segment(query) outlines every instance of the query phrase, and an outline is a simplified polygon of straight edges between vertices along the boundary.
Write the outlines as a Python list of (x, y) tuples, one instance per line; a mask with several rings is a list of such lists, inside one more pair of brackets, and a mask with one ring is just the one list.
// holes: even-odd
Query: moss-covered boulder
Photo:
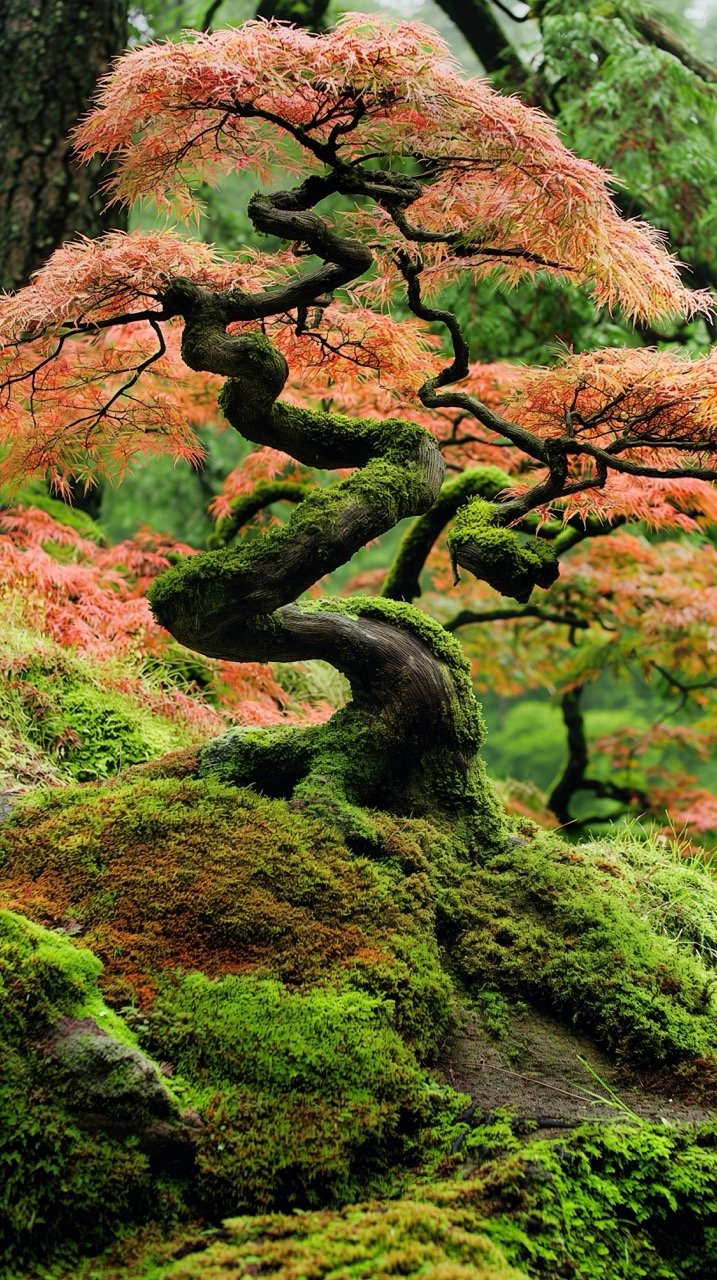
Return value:
[(437, 1123), (450, 1092), (432, 1082), (392, 1025), (392, 1005), (361, 992), (341, 991), (325, 985), (306, 992), (293, 992), (274, 980), (232, 976), (213, 982), (195, 973), (165, 988), (148, 1016), (143, 1038), (158, 1057), (170, 1060), (179, 1078), (191, 1084), (191, 1098), (205, 1120), (198, 1138), (196, 1198), (203, 1212), (214, 1216), (245, 1209), (340, 1204), (361, 1194), (393, 1194), (407, 1182), (407, 1169), (421, 1163), (430, 1145), (430, 1125)]
[(26, 1274), (29, 1259), (58, 1259), (77, 1250), (90, 1251), (103, 1245), (126, 1226), (149, 1219), (168, 1222), (175, 1214), (178, 1198), (172, 1181), (193, 1162), (192, 1138), (180, 1116), (178, 1103), (121, 1020), (103, 1003), (97, 985), (102, 965), (91, 953), (13, 913), (2, 910), (0, 914), (0, 1037), (3, 1064), (0, 1073), (0, 1261), (5, 1264), (2, 1274)]
[[(613, 1274), (699, 1277), (710, 1256), (710, 1180), (715, 1174), (714, 1131), (680, 1126), (593, 1129), (545, 1145), (526, 1138), (526, 1125), (497, 1125), (450, 1089), (450, 1038), (461, 999), (493, 1011), (496, 1033), (516, 1003), (579, 1027), (641, 1081), (713, 1099), (717, 1068), (713, 970), (717, 947), (717, 885), (705, 869), (679, 860), (668, 848), (628, 839), (573, 847), (523, 821), (503, 842), (472, 858), (460, 841), (426, 821), (363, 811), (355, 840), (330, 808), (263, 796), (211, 776), (195, 777), (196, 755), (155, 767), (108, 783), (51, 791), (23, 804), (0, 827), (0, 903), (74, 938), (38, 931), (90, 975), (72, 997), (52, 998), (52, 1014), (34, 1016), (36, 995), (17, 1006), (14, 1036), (22, 1038), (13, 1096), (27, 1096), (26, 1073), (32, 1063), (63, 1129), (51, 1159), (86, 1150), (88, 1109), (114, 1118), (98, 1128), (97, 1154), (86, 1155), (102, 1205), (87, 1236), (82, 1195), (71, 1210), (60, 1181), (42, 1209), (43, 1222), (76, 1221), (56, 1251), (91, 1252), (124, 1224), (199, 1215), (211, 1231), (226, 1214), (321, 1210), (301, 1217), (245, 1219), (195, 1258), (171, 1262), (178, 1275), (250, 1275), (256, 1265), (268, 1276), (356, 1276), (597, 1276), (626, 1233), (632, 1268)], [(136, 1128), (193, 1125), (183, 1159), (168, 1139), (151, 1150)], [(678, 1226), (688, 1234), (696, 1261), (676, 1267), (671, 1243)], [(418, 1192), (422, 1178), (453, 1177), (461, 1164), (474, 1181)], [(135, 1037), (114, 1033), (98, 991), (122, 1012)], [(123, 1195), (113, 1199), (107, 1168), (128, 1168)], [(367, 1196), (384, 1197), (383, 1208), (338, 1211)], [(33, 1243), (21, 1240), (18, 1217), (13, 1256), (31, 1257)], [(442, 1046), (443, 1082), (425, 1068)], [(179, 1109), (151, 1063), (162, 1062)], [(40, 994), (46, 989), (43, 967), (29, 971)], [(86, 1003), (92, 990), (101, 1005), (96, 1017)]]
[(717, 882), (702, 865), (682, 859), (667, 845), (627, 838), (598, 841), (576, 847), (525, 822), (504, 851), (471, 868), (443, 868), (440, 931), (461, 979), (469, 990), (492, 991), (550, 1012), (587, 1033), (620, 1060), (647, 1068), (677, 1068), (683, 1081), (689, 1076), (685, 1063), (697, 1061), (692, 1084), (703, 1083), (703, 1096), (717, 1102), (713, 1073), (704, 1062), (717, 1056), (717, 995), (714, 976), (717, 959)]

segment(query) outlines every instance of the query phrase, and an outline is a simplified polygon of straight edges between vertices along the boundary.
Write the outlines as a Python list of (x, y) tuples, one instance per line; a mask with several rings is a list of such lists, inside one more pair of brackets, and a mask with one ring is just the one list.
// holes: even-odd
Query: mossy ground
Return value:
[(214, 1234), (188, 1231), (168, 1245), (143, 1250), (120, 1272), (111, 1260), (104, 1268), (74, 1271), (75, 1280), (205, 1280), (245, 1280), (252, 1275), (274, 1280), (386, 1280), (399, 1276), (443, 1280), (557, 1280), (562, 1276), (588, 1280), (705, 1280), (713, 1275), (717, 1258), (717, 1131), (714, 1126), (671, 1128), (649, 1125), (586, 1126), (559, 1140), (517, 1140), (505, 1120), (477, 1133), (486, 1157), (477, 1176), (418, 1187), (404, 1198), (294, 1215), (273, 1214), (230, 1219)]
[[(664, 1079), (709, 1093), (717, 1059), (712, 977), (717, 951), (717, 888), (707, 872), (663, 850), (632, 842), (569, 846), (527, 823), (476, 861), (460, 843), (425, 820), (363, 814), (371, 839), (353, 844), (326, 813), (191, 774), (193, 756), (168, 767), (134, 771), (114, 782), (50, 792), (20, 807), (0, 829), (1, 901), (45, 926), (73, 933), (59, 944), (87, 960), (104, 995), (122, 1012), (145, 1050), (166, 1064), (179, 1105), (200, 1113), (193, 1168), (171, 1189), (175, 1211), (213, 1227), (224, 1214), (322, 1210), (299, 1217), (244, 1218), (200, 1254), (160, 1265), (148, 1254), (136, 1275), (315, 1277), (422, 1275), (441, 1278), (535, 1276), (702, 1277), (717, 1266), (713, 1192), (717, 1163), (713, 1129), (639, 1124), (586, 1129), (548, 1143), (528, 1140), (506, 1121), (462, 1122), (467, 1100), (437, 1081), (424, 1066), (450, 1038), (458, 999), (477, 999), (497, 1035), (516, 1000), (581, 1027), (629, 1070), (658, 1067)], [(103, 1211), (104, 1239), (145, 1213), (109, 1198)], [(99, 1239), (64, 1241), (52, 1211), (59, 1247), (90, 1252)], [(154, 1177), (145, 1163), (135, 1177), (138, 1204)], [(340, 1208), (368, 1196), (383, 1198), (369, 1210)], [(676, 1261), (673, 1244), (679, 1227), (690, 1248)], [(438, 1173), (447, 1180), (430, 1192), (421, 1184)], [(88, 947), (105, 962), (102, 977)]]
[(3, 678), (0, 684), (0, 789), (12, 791), (29, 786), (106, 778), (126, 766), (145, 761), (198, 740), (199, 734), (169, 711), (160, 710), (161, 688), (142, 679), (138, 664), (129, 659), (79, 657), (30, 626), (6, 596), (0, 656)]

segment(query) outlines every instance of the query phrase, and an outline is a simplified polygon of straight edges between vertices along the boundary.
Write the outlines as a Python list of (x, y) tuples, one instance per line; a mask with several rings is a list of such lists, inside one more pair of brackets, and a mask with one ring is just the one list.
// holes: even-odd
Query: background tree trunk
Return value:
[(0, 172), (0, 285), (7, 289), (20, 288), (61, 242), (81, 233), (92, 237), (109, 228), (124, 225), (123, 214), (114, 207), (109, 215), (103, 213), (104, 197), (97, 192), (103, 181), (102, 165), (80, 165), (73, 159), (69, 133), (87, 109), (98, 77), (107, 71), (111, 59), (121, 52), (127, 41), (128, 0), (93, 0), (82, 5), (66, 0), (4, 0), (0, 8), (0, 58), (3, 68), (3, 90), (0, 100), (0, 134), (3, 140), (3, 161)]

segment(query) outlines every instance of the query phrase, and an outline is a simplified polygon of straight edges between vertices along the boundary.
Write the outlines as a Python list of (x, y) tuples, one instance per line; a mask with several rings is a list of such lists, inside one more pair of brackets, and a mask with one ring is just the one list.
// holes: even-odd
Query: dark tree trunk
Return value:
[(316, 30), (320, 29), (328, 8), (328, 0), (260, 0), (256, 12), (256, 18), (273, 18)]
[(519, 90), (526, 80), (526, 70), (518, 53), (505, 33), (488, 0), (437, 0), (439, 6), (451, 20), (473, 50), (489, 75), (506, 74), (512, 87)]
[(68, 135), (87, 109), (98, 78), (107, 71), (112, 58), (120, 53), (127, 42), (127, 0), (92, 0), (86, 4), (60, 0), (2, 0), (0, 7), (0, 58), (3, 69), (3, 87), (0, 96), (0, 129), (2, 157), (0, 168), (0, 285), (8, 290), (21, 287), (59, 244), (79, 233), (92, 237), (109, 228), (125, 225), (121, 212), (115, 207), (108, 216), (103, 211), (104, 198), (97, 192), (103, 181), (102, 165), (81, 165), (73, 159)]

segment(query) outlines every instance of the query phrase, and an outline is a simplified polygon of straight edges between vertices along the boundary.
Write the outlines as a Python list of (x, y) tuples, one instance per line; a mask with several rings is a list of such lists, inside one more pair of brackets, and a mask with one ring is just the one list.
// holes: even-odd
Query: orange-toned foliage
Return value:
[[(121, 58), (101, 89), (98, 107), (77, 132), (81, 156), (117, 152), (116, 193), (125, 202), (149, 194), (161, 203), (174, 200), (186, 211), (194, 205), (191, 181), (198, 174), (207, 180), (226, 171), (249, 169), (262, 178), (275, 163), (303, 173), (322, 156), (297, 158), (288, 133), (276, 127), (277, 118), (321, 146), (343, 129), (342, 158), (347, 164), (368, 155), (420, 157), (435, 164), (437, 175), (414, 206), (412, 220), (430, 230), (450, 224), (476, 252), (466, 260), (435, 249), (434, 275), (442, 281), (454, 273), (496, 271), (509, 283), (541, 265), (527, 258), (508, 256), (517, 248), (557, 264), (542, 268), (594, 286), (598, 302), (641, 316), (700, 307), (703, 301), (686, 293), (657, 233), (642, 224), (621, 220), (610, 198), (604, 172), (567, 151), (550, 119), (515, 99), (495, 93), (483, 79), (464, 80), (443, 39), (419, 23), (392, 23), (374, 15), (346, 14), (333, 32), (318, 37), (282, 24), (255, 22), (209, 34), (189, 33), (181, 43), (145, 46)], [(389, 251), (397, 234), (387, 216), (371, 214), (371, 237), (380, 236)], [(365, 108), (353, 125), (353, 106), (359, 96)]]
[[(96, 108), (77, 132), (81, 155), (114, 154), (113, 191), (121, 202), (147, 196), (190, 213), (199, 181), (245, 168), (265, 180), (275, 165), (302, 179), (330, 169), (337, 182), (320, 192), (358, 198), (333, 221), (371, 247), (376, 267), (334, 297), (317, 290), (307, 307), (283, 310), (231, 326), (236, 333), (260, 324), (290, 364), (287, 400), (360, 415), (409, 417), (435, 432), (450, 468), (498, 463), (510, 476), (515, 499), (557, 475), (551, 497), (545, 484), (516, 520), (538, 506), (541, 518), (631, 520), (692, 530), (717, 517), (713, 479), (717, 474), (717, 358), (690, 359), (641, 347), (566, 356), (550, 369), (471, 365), (467, 376), (434, 380), (445, 361), (428, 323), (446, 313), (426, 311), (425, 297), (457, 276), (493, 274), (507, 286), (539, 272), (591, 288), (597, 303), (647, 321), (710, 311), (709, 298), (686, 289), (657, 231), (618, 216), (604, 172), (567, 151), (548, 117), (474, 79), (464, 80), (440, 37), (420, 25), (349, 13), (332, 32), (318, 36), (277, 23), (260, 22), (131, 51), (103, 82)], [(235, 299), (304, 278), (302, 239), (269, 255), (246, 249), (230, 258), (167, 231), (87, 240), (60, 249), (26, 289), (0, 302), (1, 368), (0, 482), (10, 485), (31, 474), (47, 474), (60, 490), (74, 477), (121, 476), (134, 456), (155, 452), (194, 462), (201, 456), (195, 429), (213, 418), (217, 379), (188, 371), (179, 352), (181, 325), (166, 299), (172, 282), (182, 278)], [(601, 669), (634, 660), (648, 676), (660, 657), (682, 674), (695, 675), (707, 663), (706, 625), (713, 625), (713, 553), (697, 557), (679, 543), (667, 551), (623, 534), (574, 553), (545, 606), (578, 618), (589, 643), (573, 644), (575, 628), (561, 627), (547, 646), (540, 620), (500, 624), (500, 642), (491, 637), (491, 685), (509, 691), (538, 682), (556, 689), (593, 679)], [(104, 590), (121, 599), (133, 643), (160, 644), (137, 595), (163, 558), (161, 548), (122, 547), (131, 575), (78, 545), (73, 572), (104, 574), (96, 604), (89, 588), (68, 640), (77, 645), (94, 609), (102, 644), (107, 641)], [(260, 479), (306, 474), (281, 452), (262, 448), (230, 476), (213, 510), (220, 517)], [(402, 204), (379, 191), (370, 204), (347, 176), (406, 178), (395, 158), (417, 175), (418, 189)], [(233, 666), (222, 677), (234, 686), (229, 706), (246, 717), (250, 694)], [(451, 568), (439, 549), (433, 564), (435, 585), (448, 588)], [(63, 588), (46, 568), (41, 590), (72, 595), (69, 562)], [(488, 601), (488, 587), (463, 587), (459, 603)], [(449, 323), (459, 371), (469, 367)], [(690, 615), (696, 593), (704, 600), (705, 616)], [(281, 697), (268, 685), (268, 699), (285, 715)], [(407, 299), (416, 319), (395, 318)], [(438, 402), (424, 387), (451, 387)], [(567, 460), (563, 478), (552, 458)]]
[[(619, 777), (638, 772), (647, 797), (642, 809), (659, 817), (666, 810), (676, 828), (686, 826), (697, 834), (717, 830), (714, 794), (699, 786), (686, 768), (674, 766), (675, 753), (702, 761), (712, 758), (717, 747), (717, 681), (714, 674), (717, 651), (717, 548), (703, 539), (685, 538), (651, 543), (637, 534), (619, 529), (607, 536), (586, 539), (563, 558), (560, 579), (539, 599), (543, 615), (476, 623), (459, 631), (472, 664), (477, 687), (510, 698), (545, 689), (558, 697), (568, 690), (594, 683), (607, 673), (622, 680), (635, 679), (663, 694), (662, 709), (649, 727), (637, 727), (630, 721), (591, 742), (591, 751)], [(465, 580), (447, 598), (451, 571), (444, 551), (434, 552), (434, 589), (424, 597), (428, 608), (446, 620), (462, 610), (484, 615), (503, 603), (486, 584)], [(684, 707), (691, 711), (688, 720), (678, 718)]]
[[(35, 508), (16, 508), (0, 512), (0, 599), (16, 620), (78, 654), (104, 663), (106, 685), (122, 691), (129, 687), (147, 706), (177, 719), (203, 736), (221, 732), (232, 723), (263, 724), (305, 719), (322, 721), (332, 709), (322, 702), (304, 707), (292, 703), (275, 679), (269, 666), (258, 663), (237, 664), (203, 659), (203, 688), (184, 675), (177, 644), (153, 619), (143, 592), (152, 578), (171, 566), (169, 555), (194, 554), (193, 549), (147, 530), (115, 547), (101, 547)], [(33, 659), (32, 653), (12, 654), (10, 675)], [(132, 659), (133, 666), (113, 669), (116, 657)]]
[[(81, 155), (116, 151), (115, 190), (123, 201), (144, 195), (192, 202), (192, 182), (220, 171), (248, 168), (263, 177), (276, 161), (302, 176), (325, 163), (332, 148), (342, 165), (402, 154), (427, 168), (424, 190), (410, 205), (410, 225), (422, 229), (423, 281), (429, 289), (457, 272), (498, 272), (506, 283), (541, 270), (593, 286), (598, 302), (649, 319), (704, 310), (709, 302), (682, 286), (674, 264), (652, 230), (619, 218), (602, 171), (566, 150), (546, 116), (494, 91), (482, 80), (463, 80), (440, 37), (420, 25), (347, 14), (334, 31), (318, 37), (281, 24), (261, 22), (132, 51), (119, 61), (100, 91), (97, 107), (77, 132)], [(59, 488), (71, 476), (121, 475), (134, 453), (163, 452), (194, 461), (200, 452), (192, 428), (211, 414), (211, 378), (187, 375), (179, 363), (174, 323), (162, 319), (162, 294), (171, 279), (184, 276), (205, 287), (255, 291), (295, 276), (301, 264), (288, 249), (269, 255), (246, 249), (230, 260), (168, 231), (125, 237), (116, 234), (61, 248), (27, 288), (0, 304), (5, 391), (0, 482), (48, 471)], [(370, 240), (380, 266), (377, 277), (349, 288), (350, 303), (324, 300), (300, 325), (291, 313), (270, 318), (267, 330), (289, 358), (294, 391), (318, 397), (335, 385), (334, 400), (348, 405), (367, 382), (409, 404), (423, 380), (437, 371), (435, 344), (423, 325), (379, 313), (372, 302), (390, 303), (400, 279), (393, 256), (404, 235), (390, 205), (341, 214), (349, 229)], [(636, 352), (608, 356), (613, 384), (626, 387), (627, 411), (672, 397), (679, 382), (707, 402), (716, 377), (710, 360), (678, 374), (668, 358), (651, 356), (634, 395)], [(577, 357), (529, 383), (516, 412), (550, 432), (563, 431), (565, 410), (585, 381), (586, 369)], [(683, 424), (666, 410), (658, 420), (663, 433), (641, 460), (663, 449), (674, 426), (685, 449)], [(477, 462), (496, 447), (481, 429), (466, 456)], [(462, 389), (490, 392), (491, 377), (475, 371)], [(102, 328), (121, 317), (136, 317), (124, 335)], [(672, 453), (660, 453), (662, 465), (675, 465)]]

